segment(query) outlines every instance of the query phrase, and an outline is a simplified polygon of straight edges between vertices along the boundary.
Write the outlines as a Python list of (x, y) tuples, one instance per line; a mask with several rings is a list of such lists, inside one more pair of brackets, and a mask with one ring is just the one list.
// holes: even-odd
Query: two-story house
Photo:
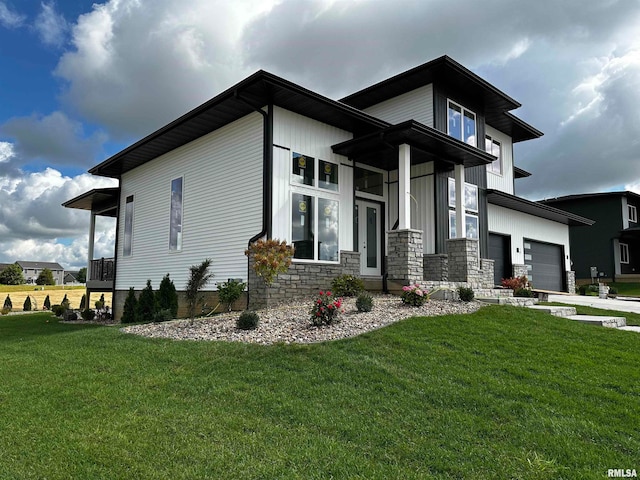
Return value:
[(582, 229), (569, 228), (573, 265), (577, 279), (586, 281), (597, 278), (602, 281), (638, 281), (640, 277), (640, 225), (638, 221), (638, 211), (640, 207), (640, 195), (627, 191), (596, 193), (571, 195), (545, 200), (541, 203), (566, 210), (575, 214), (586, 216), (596, 221), (587, 233)]
[(56, 262), (21, 261), (17, 261), (16, 263), (22, 270), (26, 283), (35, 284), (38, 277), (44, 269), (49, 269), (52, 273), (55, 285), (62, 285), (64, 282), (64, 268)]
[[(556, 290), (573, 289), (573, 274), (570, 270), (568, 225), (587, 225), (588, 219), (514, 196), (514, 178), (528, 174), (513, 165), (513, 143), (537, 138), (543, 134), (509, 112), (520, 104), (446, 55), (341, 99), (335, 101), (262, 70), (91, 169), (90, 173), (119, 179), (119, 188), (94, 190), (65, 203), (66, 207), (90, 210), (94, 221), (96, 214), (117, 217), (117, 240), (113, 287), (116, 318), (129, 288), (142, 289), (149, 278), (156, 286), (168, 272), (179, 290), (187, 282), (188, 267), (210, 257), (216, 282), (239, 277), (247, 282), (251, 305), (255, 305), (297, 294), (310, 294), (328, 286), (340, 272), (361, 275), (375, 288), (395, 290), (411, 282), (466, 284), (477, 290), (490, 290), (501, 278), (528, 273), (537, 287)], [(249, 268), (244, 249), (259, 238), (282, 238), (295, 246), (294, 263), (271, 289), (265, 290)]]

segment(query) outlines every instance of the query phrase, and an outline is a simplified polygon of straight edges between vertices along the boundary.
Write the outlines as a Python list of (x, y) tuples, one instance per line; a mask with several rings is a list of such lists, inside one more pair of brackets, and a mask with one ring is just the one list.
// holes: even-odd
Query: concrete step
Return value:
[(624, 327), (619, 327), (620, 330), (631, 331), (640, 333), (640, 326), (622, 326)]
[(539, 301), (535, 298), (517, 297), (478, 297), (477, 300), (485, 303), (501, 305), (510, 305), (527, 307), (531, 307), (535, 305)]
[(585, 323), (601, 326), (605, 327), (614, 328), (626, 327), (626, 318), (622, 317), (606, 316), (582, 315), (571, 315), (564, 317), (569, 319), (579, 321)]
[(558, 306), (545, 306), (536, 305), (528, 307), (536, 310), (556, 316), (562, 317), (566, 317), (576, 315), (576, 310), (574, 307)]

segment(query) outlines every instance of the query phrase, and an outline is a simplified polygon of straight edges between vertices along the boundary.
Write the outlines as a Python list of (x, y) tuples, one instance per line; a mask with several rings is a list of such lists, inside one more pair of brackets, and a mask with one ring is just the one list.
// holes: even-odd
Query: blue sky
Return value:
[[(515, 114), (546, 133), (543, 138), (515, 146), (516, 164), (534, 174), (517, 182), (517, 193), (534, 200), (572, 193), (627, 189), (640, 191), (640, 0), (514, 2), (510, 0), (490, 0), (479, 4), (474, 0), (279, 0), (113, 0), (98, 2), (79, 0), (0, 0), (0, 263), (21, 260), (57, 261), (69, 269), (86, 264), (88, 213), (61, 208), (61, 203), (89, 189), (114, 185), (114, 180), (88, 176), (87, 169), (261, 68), (335, 99), (446, 53), (524, 104)], [(111, 256), (114, 234), (112, 223), (100, 222), (95, 255)]]

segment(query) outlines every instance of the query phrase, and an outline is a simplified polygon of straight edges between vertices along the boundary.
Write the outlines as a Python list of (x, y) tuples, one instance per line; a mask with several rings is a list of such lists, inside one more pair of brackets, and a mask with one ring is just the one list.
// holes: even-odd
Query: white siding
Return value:
[(511, 236), (511, 256), (513, 264), (525, 264), (523, 243), (525, 238), (564, 246), (565, 258), (565, 270), (570, 270), (569, 226), (495, 205), (488, 204), (488, 218), (489, 232)]
[(353, 250), (353, 173), (352, 162), (346, 157), (332, 153), (331, 145), (354, 138), (352, 133), (278, 107), (274, 107), (273, 132), (274, 136), (273, 195), (272, 203), (273, 212), (272, 237), (291, 241), (291, 205), (290, 182), (292, 153), (297, 152), (314, 158), (333, 162), (340, 165), (339, 174), (340, 205), (339, 220), (339, 250)]
[[(199, 264), (206, 258), (212, 259), (212, 272), (215, 276), (206, 290), (215, 290), (215, 282), (222, 282), (230, 278), (247, 278), (247, 260), (244, 254), (249, 239), (262, 229), (262, 198), (263, 124), (261, 115), (254, 113), (174, 150), (123, 175), (122, 179), (121, 205), (129, 195), (134, 195), (134, 214), (132, 256), (124, 257), (122, 250), (123, 241), (119, 241), (116, 288), (122, 290), (132, 287), (142, 289), (149, 278), (157, 289), (163, 276), (168, 273), (179, 291), (183, 289), (187, 282), (190, 266)], [(170, 188), (171, 180), (183, 175), (183, 246), (180, 252), (169, 252)], [(124, 232), (124, 208), (122, 208), (118, 235), (122, 240)]]
[(395, 124), (412, 119), (430, 127), (434, 127), (433, 100), (433, 85), (429, 84), (367, 108), (364, 111), (385, 121)]
[(486, 134), (490, 136), (501, 143), (502, 159), (502, 175), (500, 175), (487, 171), (487, 188), (505, 192), (510, 194), (514, 194), (514, 178), (513, 145), (511, 137), (487, 125), (485, 126)]

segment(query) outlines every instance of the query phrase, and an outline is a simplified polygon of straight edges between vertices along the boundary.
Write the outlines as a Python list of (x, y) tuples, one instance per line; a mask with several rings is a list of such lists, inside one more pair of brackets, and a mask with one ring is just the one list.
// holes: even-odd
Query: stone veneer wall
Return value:
[(424, 280), (431, 281), (448, 281), (448, 254), (428, 254), (424, 256), (423, 270), (424, 268)]
[(389, 282), (405, 285), (422, 281), (424, 272), (424, 262), (422, 230), (417, 230), (406, 229), (388, 231), (388, 243), (387, 270)]
[(451, 282), (467, 282), (469, 286), (475, 290), (481, 288), (493, 288), (494, 261), (487, 259), (480, 259), (479, 254), (479, 241), (475, 239), (464, 239), (451, 239), (447, 240), (448, 261), (448, 280)]
[(255, 274), (253, 268), (249, 268), (249, 309), (255, 309), (264, 308), (295, 297), (304, 296), (310, 297), (318, 293), (318, 291), (330, 289), (332, 280), (339, 275), (348, 274), (356, 276), (360, 275), (360, 252), (340, 251), (340, 264), (319, 262), (307, 263), (293, 262), (287, 272), (278, 276), (270, 288), (267, 288), (262, 279)]
[(516, 277), (527, 276), (528, 274), (527, 266), (526, 265), (518, 264), (513, 264), (513, 275), (514, 279)]
[(576, 283), (575, 272), (573, 271), (566, 271), (566, 278), (567, 292), (570, 294), (575, 294), (576, 290)]

